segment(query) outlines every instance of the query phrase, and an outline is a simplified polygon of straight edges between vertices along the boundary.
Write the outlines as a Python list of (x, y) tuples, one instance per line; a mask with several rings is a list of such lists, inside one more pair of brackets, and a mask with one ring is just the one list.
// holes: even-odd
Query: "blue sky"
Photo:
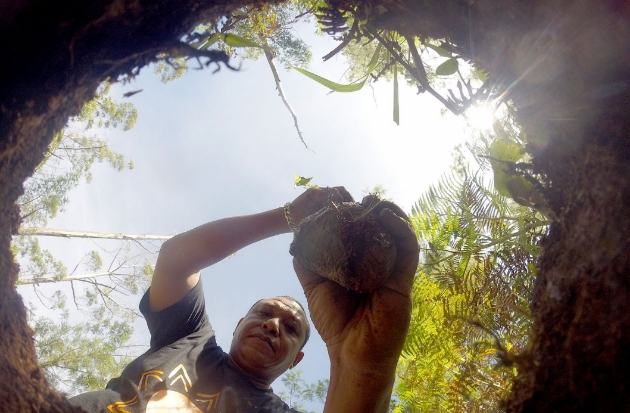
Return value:
[[(183, 78), (165, 85), (146, 67), (130, 85), (114, 85), (112, 95), (122, 101), (123, 92), (144, 89), (129, 99), (139, 110), (137, 125), (129, 132), (106, 131), (111, 147), (134, 161), (134, 171), (115, 172), (106, 165), (95, 165), (93, 182), (72, 192), (70, 206), (48, 225), (55, 228), (139, 234), (173, 235), (210, 221), (228, 216), (254, 213), (278, 207), (298, 196), (303, 190), (293, 186), (294, 175), (313, 177), (313, 183), (323, 186), (344, 185), (358, 201), (366, 190), (380, 184), (388, 190), (387, 195), (407, 211), (426, 189), (449, 169), (452, 148), (465, 138), (465, 122), (449, 113), (442, 117), (440, 104), (427, 94), (420, 95), (400, 81), (401, 123), (398, 127), (392, 120), (392, 84), (381, 81), (352, 94), (328, 93), (327, 89), (294, 71), (287, 73), (278, 65), (286, 94), (296, 113), (306, 142), (313, 151), (304, 148), (293, 126), (293, 120), (277, 94), (270, 70), (264, 60), (243, 62), (240, 73), (223, 69), (214, 75), (208, 70), (190, 70)], [(258, 298), (279, 295), (291, 295), (303, 301), (303, 294), (293, 272), (288, 249), (292, 235), (287, 234), (260, 242), (202, 272), (209, 315), (221, 346), (228, 349), (235, 323)], [(319, 58), (335, 47), (338, 42), (314, 35), (314, 25), (301, 26), (300, 33), (313, 50), (312, 71), (338, 82), (346, 68), (341, 56), (323, 64)], [(323, 342), (316, 335), (305, 348), (306, 356), (300, 365), (307, 382), (328, 378), (329, 363)], [(71, 263), (83, 254), (79, 241), (47, 239), (41, 242)], [(133, 343), (148, 343), (148, 332), (140, 322)], [(283, 390), (278, 380), (273, 388)]]

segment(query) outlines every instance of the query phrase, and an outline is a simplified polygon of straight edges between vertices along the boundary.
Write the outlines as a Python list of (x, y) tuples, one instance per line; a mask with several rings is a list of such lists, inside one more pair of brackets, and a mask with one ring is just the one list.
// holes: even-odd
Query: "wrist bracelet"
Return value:
[(293, 221), (290, 214), (290, 206), (291, 202), (287, 202), (284, 206), (283, 211), (284, 209), (284, 214), (289, 227), (290, 228), (292, 232), (296, 233), (298, 232), (298, 228), (296, 224)]

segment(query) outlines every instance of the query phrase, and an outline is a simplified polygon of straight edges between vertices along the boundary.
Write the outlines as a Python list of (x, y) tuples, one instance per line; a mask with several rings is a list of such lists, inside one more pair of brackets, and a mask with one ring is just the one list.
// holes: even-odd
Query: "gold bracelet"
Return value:
[(296, 233), (298, 232), (298, 228), (296, 224), (293, 221), (290, 214), (290, 209), (291, 202), (287, 202), (284, 206), (283, 211), (284, 209), (284, 214), (289, 227), (290, 228), (292, 232)]

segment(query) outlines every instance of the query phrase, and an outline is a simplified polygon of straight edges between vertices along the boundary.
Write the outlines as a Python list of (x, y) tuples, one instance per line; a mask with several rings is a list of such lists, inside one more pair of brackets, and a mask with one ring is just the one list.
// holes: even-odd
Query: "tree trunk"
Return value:
[[(461, 49), (461, 54), (489, 71), (495, 84), (505, 86), (505, 97), (512, 100), (527, 136), (537, 173), (545, 177), (546, 194), (556, 219), (544, 246), (532, 300), (534, 323), (529, 352), (518, 357), (519, 373), (506, 407), (510, 412), (630, 411), (630, 224), (630, 3), (622, 0), (537, 0), (423, 0), (379, 1), (385, 10), (366, 0), (334, 0), (334, 4), (353, 4), (379, 14), (370, 18), (372, 27), (398, 30), (401, 34), (449, 39)], [(38, 366), (22, 302), (15, 289), (17, 270), (9, 251), (10, 235), (17, 232), (20, 217), (15, 202), (22, 191), (22, 182), (34, 171), (51, 139), (93, 94), (100, 80), (132, 72), (150, 62), (157, 52), (165, 50), (198, 22), (212, 20), (222, 13), (252, 1), (154, 0), (120, 0), (40, 2), (18, 0), (2, 6), (0, 17), (0, 50), (12, 63), (0, 66), (0, 220), (0, 379), (0, 398), (6, 411), (60, 412), (73, 410), (46, 382)]]
[(255, 0), (157, 0), (151, 1), (129, 0), (112, 0), (39, 2), (26, 0), (2, 1), (0, 17), (0, 50), (7, 63), (0, 66), (0, 218), (0, 324), (3, 328), (0, 337), (0, 398), (3, 412), (65, 412), (76, 411), (56, 392), (50, 388), (37, 364), (31, 330), (27, 325), (25, 308), (15, 288), (18, 269), (9, 250), (11, 235), (17, 233), (19, 222), (19, 211), (15, 203), (23, 191), (22, 184), (40, 162), (54, 134), (62, 128), (69, 117), (77, 114), (84, 103), (93, 97), (99, 83), (109, 77), (116, 79), (119, 75), (136, 73), (154, 59), (156, 54), (171, 49), (183, 34), (189, 33), (197, 23), (212, 21), (238, 7), (263, 3)]
[(393, 29), (408, 35), (448, 39), (460, 48), (461, 54), (489, 72), (494, 84), (505, 89), (505, 98), (513, 100), (517, 118), (526, 133), (536, 172), (544, 178), (546, 196), (554, 216), (549, 235), (544, 242), (532, 299), (534, 322), (528, 353), (517, 356), (518, 374), (506, 407), (509, 412), (591, 412), (630, 411), (630, 240), (630, 53), (630, 3), (626, 1), (507, 1), (478, 0), (471, 2), (452, 0), (423, 2), (407, 1), (390, 5), (392, 11), (379, 16), (372, 24), (377, 28)]

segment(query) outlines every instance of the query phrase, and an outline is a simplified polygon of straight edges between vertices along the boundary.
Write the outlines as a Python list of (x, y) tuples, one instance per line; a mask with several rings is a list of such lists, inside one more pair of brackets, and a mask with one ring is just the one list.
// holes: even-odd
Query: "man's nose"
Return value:
[(264, 324), (261, 326), (273, 336), (277, 336), (279, 331), (279, 322), (278, 318), (271, 318), (262, 323)]

